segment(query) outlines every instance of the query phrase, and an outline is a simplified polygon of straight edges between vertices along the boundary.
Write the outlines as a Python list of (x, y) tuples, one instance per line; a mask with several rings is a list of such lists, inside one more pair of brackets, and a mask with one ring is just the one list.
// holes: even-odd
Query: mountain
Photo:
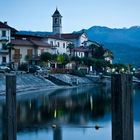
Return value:
[(115, 28), (113, 29), (106, 27), (96, 26), (94, 26), (88, 29), (84, 29), (79, 32), (85, 32), (87, 35), (89, 39), (89, 40), (96, 41), (104, 45), (104, 47), (109, 49), (112, 50), (113, 53), (115, 58), (114, 61), (114, 62), (119, 63), (132, 64), (136, 67), (140, 67), (140, 63), (139, 59), (140, 55), (140, 26), (133, 26), (129, 28), (125, 28), (119, 29)]
[(25, 35), (29, 35), (38, 36), (45, 37), (52, 34), (52, 32), (45, 32), (41, 31), (43, 32), (39, 31), (20, 31), (15, 34), (17, 34), (21, 35), (19, 34)]

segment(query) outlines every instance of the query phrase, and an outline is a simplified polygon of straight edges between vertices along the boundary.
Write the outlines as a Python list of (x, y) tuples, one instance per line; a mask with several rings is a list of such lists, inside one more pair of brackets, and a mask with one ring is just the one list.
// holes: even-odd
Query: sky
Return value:
[(1, 0), (0, 5), (0, 21), (3, 21), (1, 22), (7, 21), (9, 25), (17, 29), (17, 30), (38, 31), (52, 31), (52, 17), (51, 17), (57, 7), (63, 17), (62, 20), (62, 30), (64, 33), (69, 32), (78, 31), (82, 29), (87, 29), (91, 27), (92, 26), (106, 26), (112, 28), (119, 28), (135, 26), (139, 26), (140, 24), (140, 0)]

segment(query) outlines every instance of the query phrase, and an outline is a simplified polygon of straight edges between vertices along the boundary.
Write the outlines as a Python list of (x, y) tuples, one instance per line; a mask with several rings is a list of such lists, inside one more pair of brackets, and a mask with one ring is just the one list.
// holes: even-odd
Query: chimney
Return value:
[(4, 21), (4, 24), (7, 25), (7, 21)]

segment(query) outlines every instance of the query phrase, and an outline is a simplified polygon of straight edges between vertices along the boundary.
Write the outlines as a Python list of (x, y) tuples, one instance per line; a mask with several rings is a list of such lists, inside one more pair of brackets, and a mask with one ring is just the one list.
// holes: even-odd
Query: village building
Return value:
[(47, 43), (42, 41), (42, 37), (40, 37), (29, 35), (19, 35), (15, 34), (12, 38), (11, 43), (12, 48), (13, 48), (11, 52), (11, 58), (12, 62), (16, 67), (22, 63), (26, 62), (30, 62), (32, 64), (37, 64), (38, 60), (39, 62), (39, 57), (41, 54), (41, 53), (45, 52), (49, 52), (51, 53), (52, 46), (51, 45)]
[[(100, 47), (100, 44), (94, 41), (89, 40), (87, 35), (83, 32), (63, 33), (62, 30), (62, 16), (58, 10), (56, 7), (56, 9), (52, 16), (52, 33), (44, 35), (34, 34), (24, 34), (19, 31), (19, 32), (13, 28), (7, 25), (7, 22), (2, 23), (1, 21), (0, 24), (0, 64), (11, 65), (18, 67), (21, 63), (28, 62), (30, 61), (31, 64), (36, 64), (39, 60), (39, 56), (44, 52), (48, 52), (52, 54), (66, 54), (70, 56), (76, 56), (81, 58), (86, 57), (91, 57), (91, 51), (88, 47), (92, 44), (97, 47)], [(106, 51), (105, 55), (104, 53), (105, 60), (112, 62), (112, 58), (109, 51)], [(68, 47), (72, 43), (73, 47), (71, 51)]]
[(43, 41), (51, 45), (52, 46), (52, 50), (51, 53), (54, 54), (68, 54), (68, 49), (67, 48), (68, 44), (72, 43), (73, 42), (65, 39), (63, 39), (58, 36), (50, 35), (48, 36), (43, 38)]
[(15, 29), (7, 25), (7, 22), (0, 22), (0, 64), (5, 64), (9, 63), (9, 50), (7, 48), (7, 44), (11, 42), (11, 35), (15, 33), (17, 31)]

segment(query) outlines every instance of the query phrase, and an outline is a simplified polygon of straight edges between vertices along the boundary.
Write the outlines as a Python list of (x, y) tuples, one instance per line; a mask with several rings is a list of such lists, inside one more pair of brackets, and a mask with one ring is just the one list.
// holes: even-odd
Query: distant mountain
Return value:
[(131, 44), (135, 45), (139, 47), (140, 47), (140, 26), (134, 26), (130, 28), (114, 29), (113, 29), (106, 27), (94, 26), (86, 30), (85, 31), (90, 39), (93, 40), (99, 41), (100, 42), (117, 43), (121, 43), (130, 45)]
[(53, 33), (51, 32), (45, 32), (41, 31), (43, 32), (39, 31), (20, 31), (18, 32), (17, 33), (17, 34), (28, 35), (32, 35), (44, 37), (49, 35)]
[(99, 43), (103, 44), (105, 48), (109, 48), (114, 54), (114, 58), (115, 56), (114, 62), (119, 63), (123, 63), (130, 64), (128, 63), (132, 64), (137, 67), (140, 67), (140, 60), (139, 62), (140, 54), (140, 26), (134, 26), (129, 28), (115, 29), (117, 28), (112, 29), (107, 27), (94, 26), (88, 29), (84, 29), (79, 32), (85, 32), (88, 36), (90, 40), (99, 42)]

